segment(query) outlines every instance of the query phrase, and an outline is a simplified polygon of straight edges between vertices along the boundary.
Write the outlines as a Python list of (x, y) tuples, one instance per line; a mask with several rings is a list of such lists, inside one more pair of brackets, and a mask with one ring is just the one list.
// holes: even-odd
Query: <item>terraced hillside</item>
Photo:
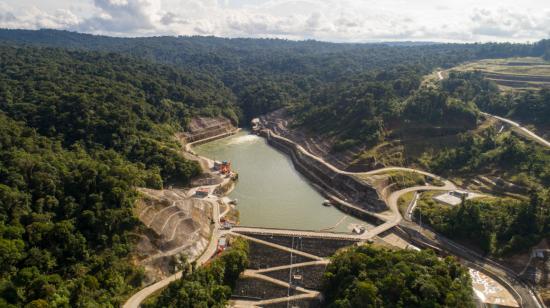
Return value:
[(228, 133), (234, 130), (235, 128), (229, 119), (222, 117), (194, 117), (188, 125), (187, 131), (183, 133), (183, 137), (185, 138), (185, 142), (193, 142), (211, 137)]
[(136, 215), (146, 228), (138, 243), (137, 247), (140, 263), (147, 269), (148, 279), (153, 279), (164, 276), (170, 272), (173, 257), (183, 252), (191, 258), (198, 256), (207, 246), (212, 229), (211, 225), (213, 201), (202, 199), (193, 198), (188, 191), (175, 189), (165, 190), (140, 189), (141, 193), (147, 196), (137, 203), (135, 210)]
[(481, 71), (486, 78), (497, 83), (502, 90), (524, 90), (531, 89), (550, 88), (550, 63), (541, 58), (533, 57), (524, 57), (520, 58), (487, 59), (461, 65), (450, 70), (465, 71)]

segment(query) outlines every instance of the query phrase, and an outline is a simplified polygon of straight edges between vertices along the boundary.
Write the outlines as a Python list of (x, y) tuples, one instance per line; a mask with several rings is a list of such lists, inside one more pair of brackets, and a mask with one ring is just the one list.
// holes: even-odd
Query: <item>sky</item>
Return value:
[(0, 28), (14, 28), (31, 29), (50, 28), (116, 36), (197, 35), (210, 35), (227, 37), (280, 38), (297, 40), (310, 39), (335, 42), (416, 41), (471, 42), (503, 41), (530, 42), (550, 37), (550, 0), (321, 0), (69, 0), (0, 0)]

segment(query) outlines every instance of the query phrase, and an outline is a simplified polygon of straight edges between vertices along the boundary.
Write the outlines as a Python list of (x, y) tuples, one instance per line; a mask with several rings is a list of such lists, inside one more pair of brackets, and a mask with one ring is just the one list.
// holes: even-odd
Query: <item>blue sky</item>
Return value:
[(466, 42), (487, 41), (509, 41), (522, 42), (550, 38), (550, 0), (453, 0), (293, 0), (97, 0), (0, 0), (0, 28), (23, 28), (27, 29), (52, 28), (99, 34), (122, 36), (179, 35), (212, 35), (228, 37), (275, 37), (293, 39), (314, 39), (339, 42), (400, 41), (404, 40)]

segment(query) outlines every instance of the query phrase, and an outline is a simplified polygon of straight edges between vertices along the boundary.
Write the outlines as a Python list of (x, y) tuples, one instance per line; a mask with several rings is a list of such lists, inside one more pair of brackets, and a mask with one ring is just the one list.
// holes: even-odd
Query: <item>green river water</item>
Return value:
[(235, 135), (197, 146), (193, 148), (197, 154), (219, 161), (226, 160), (232, 162), (232, 167), (239, 175), (239, 179), (235, 188), (228, 197), (238, 200), (237, 208), (240, 214), (240, 225), (245, 226), (310, 230), (320, 230), (336, 226), (330, 231), (345, 232), (351, 232), (352, 224), (358, 224), (366, 225), (366, 223), (347, 215), (333, 207), (327, 207), (322, 205), (324, 198), (295, 170), (291, 161), (286, 155), (269, 146), (264, 138), (251, 134), (246, 131), (242, 131)]

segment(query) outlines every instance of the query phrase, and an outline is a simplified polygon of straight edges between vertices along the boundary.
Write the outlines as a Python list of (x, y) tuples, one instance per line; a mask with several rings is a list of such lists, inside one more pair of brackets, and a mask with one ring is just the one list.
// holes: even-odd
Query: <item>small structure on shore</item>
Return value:
[(332, 205), (332, 202), (330, 200), (326, 199), (325, 199), (322, 204), (322, 205), (327, 206), (327, 207)]
[(227, 247), (227, 239), (224, 237), (220, 237), (218, 241), (218, 253), (223, 252)]
[(434, 200), (440, 203), (448, 205), (453, 206), (460, 204), (463, 200), (467, 200), (471, 199), (475, 197), (475, 194), (473, 194), (467, 191), (461, 190), (453, 190), (437, 196), (433, 197)]
[(355, 224), (353, 227), (352, 232), (357, 234), (361, 234), (365, 232), (366, 230), (367, 229), (363, 226), (358, 224)]
[(198, 197), (202, 198), (208, 196), (210, 194), (210, 190), (207, 188), (198, 188), (195, 193), (195, 196)]
[(215, 161), (214, 164), (214, 170), (220, 172), (220, 174), (230, 174), (231, 172), (231, 163), (227, 161), (221, 161), (223, 162)]

